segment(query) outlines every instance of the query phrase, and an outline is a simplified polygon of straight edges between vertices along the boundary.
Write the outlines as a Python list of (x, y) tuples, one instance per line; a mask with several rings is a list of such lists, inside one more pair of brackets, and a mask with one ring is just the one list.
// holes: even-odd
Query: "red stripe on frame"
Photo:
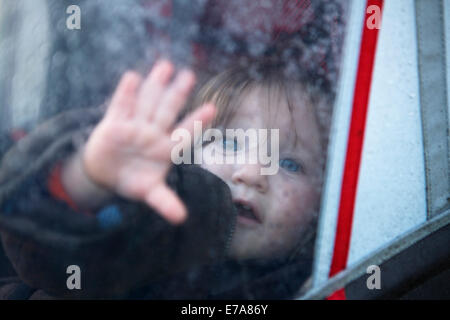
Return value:
[[(357, 187), (360, 164), (362, 152), (367, 112), (371, 86), (378, 34), (378, 29), (368, 29), (366, 26), (367, 19), (372, 14), (367, 14), (367, 7), (374, 5), (378, 6), (382, 13), (383, 0), (367, 0), (366, 13), (364, 22), (358, 67), (355, 86), (350, 126), (341, 192), (336, 233), (333, 256), (329, 276), (331, 277), (346, 268), (351, 236), (352, 223)], [(343, 288), (330, 295), (329, 299), (345, 299), (345, 292)]]
[(346, 297), (344, 288), (343, 288), (336, 291), (327, 298), (327, 300), (346, 300)]

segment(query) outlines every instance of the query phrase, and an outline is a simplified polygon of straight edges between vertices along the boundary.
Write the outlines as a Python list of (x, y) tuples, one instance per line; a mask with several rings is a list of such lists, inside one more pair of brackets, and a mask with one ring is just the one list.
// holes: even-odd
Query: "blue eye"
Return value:
[(297, 172), (302, 167), (297, 162), (291, 159), (281, 159), (279, 163), (280, 167), (292, 172)]
[(228, 150), (230, 150), (237, 151), (238, 149), (237, 139), (232, 140), (224, 138), (223, 141), (223, 149)]

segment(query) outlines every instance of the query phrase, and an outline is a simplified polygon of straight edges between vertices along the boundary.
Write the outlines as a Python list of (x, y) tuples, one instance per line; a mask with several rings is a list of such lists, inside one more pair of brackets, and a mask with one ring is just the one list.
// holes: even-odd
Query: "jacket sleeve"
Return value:
[[(5, 251), (19, 276), (29, 287), (42, 289), (49, 294), (57, 297), (80, 298), (106, 298), (123, 297), (131, 290), (171, 274), (185, 271), (195, 264), (208, 264), (224, 258), (225, 250), (235, 219), (229, 189), (223, 181), (197, 166), (183, 165), (173, 167), (168, 174), (167, 181), (170, 187), (176, 191), (188, 208), (189, 218), (182, 226), (173, 227), (146, 205), (116, 196), (96, 214), (91, 216), (80, 214), (66, 203), (52, 196), (48, 189), (47, 181), (52, 169), (76, 150), (79, 145), (83, 144), (90, 131), (102, 116), (101, 109), (67, 111), (40, 126), (13, 146), (3, 157), (0, 168), (0, 231)], [(81, 290), (70, 290), (67, 286), (68, 277), (67, 268), (72, 265), (80, 266)]]

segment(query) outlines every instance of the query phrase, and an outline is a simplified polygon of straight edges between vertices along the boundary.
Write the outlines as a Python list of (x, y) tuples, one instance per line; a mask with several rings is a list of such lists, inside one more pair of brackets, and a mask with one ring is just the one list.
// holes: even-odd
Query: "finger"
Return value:
[(163, 129), (168, 130), (173, 124), (179, 112), (184, 105), (195, 84), (195, 77), (194, 73), (188, 70), (184, 70), (179, 73), (174, 82), (170, 85), (168, 89), (161, 99), (161, 103), (156, 107), (153, 120)]
[(110, 104), (107, 110), (107, 116), (118, 117), (128, 117), (133, 114), (136, 102), (136, 98), (138, 89), (142, 81), (142, 77), (137, 73), (132, 71), (127, 71), (122, 77), (116, 89)]
[(146, 198), (146, 203), (158, 212), (162, 217), (168, 221), (173, 224), (180, 224), (184, 222), (187, 216), (185, 207), (181, 201), (175, 193), (165, 184), (161, 184), (151, 189)]
[(156, 63), (156, 65), (152, 69), (149, 75), (144, 82), (141, 88), (138, 99), (136, 116), (145, 121), (145, 120), (150, 119), (162, 96), (169, 82), (174, 70), (174, 66), (167, 60), (163, 60)]
[(180, 129), (184, 129), (188, 130), (191, 135), (194, 133), (195, 122), (200, 121), (202, 125), (202, 128), (204, 128), (210, 124), (213, 120), (215, 116), (217, 111), (213, 103), (208, 103), (203, 106), (195, 110), (195, 111), (188, 115), (182, 121), (174, 130)]

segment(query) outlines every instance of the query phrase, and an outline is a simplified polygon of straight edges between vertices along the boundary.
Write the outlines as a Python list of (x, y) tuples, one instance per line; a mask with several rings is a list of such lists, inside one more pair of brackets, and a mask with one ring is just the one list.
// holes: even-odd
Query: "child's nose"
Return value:
[(259, 192), (263, 193), (267, 192), (268, 188), (268, 177), (261, 174), (261, 165), (257, 164), (247, 164), (239, 166), (237, 170), (233, 172), (232, 179), (232, 183), (237, 184), (242, 183), (249, 187), (255, 188)]

